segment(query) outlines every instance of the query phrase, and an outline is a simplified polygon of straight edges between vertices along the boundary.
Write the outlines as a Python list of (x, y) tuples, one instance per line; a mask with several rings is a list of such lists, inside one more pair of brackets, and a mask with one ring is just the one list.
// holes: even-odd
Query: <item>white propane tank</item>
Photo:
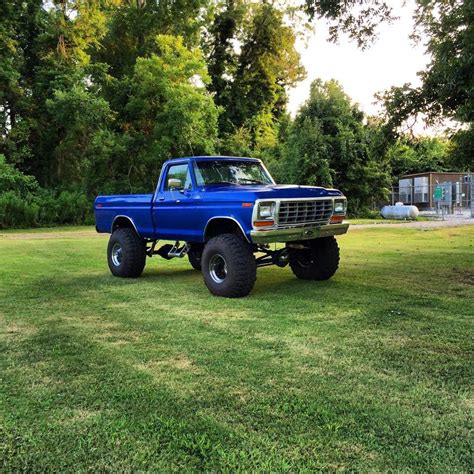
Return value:
[(381, 211), (382, 217), (386, 219), (415, 219), (418, 217), (419, 211), (417, 207), (412, 205), (403, 205), (403, 203), (397, 203), (393, 206), (384, 206)]

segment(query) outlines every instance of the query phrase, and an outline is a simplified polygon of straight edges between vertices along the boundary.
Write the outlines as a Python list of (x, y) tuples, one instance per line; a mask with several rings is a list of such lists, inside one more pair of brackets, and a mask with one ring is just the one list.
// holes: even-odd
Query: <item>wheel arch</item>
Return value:
[(242, 225), (236, 218), (228, 216), (216, 216), (209, 219), (206, 224), (203, 235), (204, 242), (206, 242), (213, 237), (221, 234), (228, 233), (235, 234), (239, 236), (244, 240), (250, 243), (250, 241), (246, 234)]
[(140, 235), (134, 222), (130, 217), (123, 215), (117, 215), (113, 220), (111, 227), (111, 233), (120, 228), (130, 228), (134, 229), (134, 230), (139, 237)]

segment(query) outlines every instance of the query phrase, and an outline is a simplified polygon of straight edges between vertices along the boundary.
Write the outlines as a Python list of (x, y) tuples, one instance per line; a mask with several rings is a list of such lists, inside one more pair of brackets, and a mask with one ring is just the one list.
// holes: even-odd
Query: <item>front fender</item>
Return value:
[(251, 230), (249, 226), (245, 225), (239, 217), (234, 215), (217, 215), (219, 216), (214, 216), (208, 219), (203, 232), (203, 241), (207, 241), (207, 233), (209, 226), (213, 221), (218, 220), (229, 220), (235, 222), (248, 242), (251, 243), (250, 234)]

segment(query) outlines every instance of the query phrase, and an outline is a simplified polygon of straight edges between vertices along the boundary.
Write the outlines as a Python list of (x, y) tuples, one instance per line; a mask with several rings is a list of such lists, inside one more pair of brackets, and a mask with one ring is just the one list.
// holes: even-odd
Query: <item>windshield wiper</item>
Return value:
[(218, 181), (216, 182), (206, 183), (206, 185), (218, 185), (225, 184), (238, 185), (240, 184), (236, 182), (224, 181)]
[(238, 180), (240, 181), (244, 181), (249, 183), (247, 184), (267, 184), (262, 181), (258, 180), (245, 178), (242, 178)]

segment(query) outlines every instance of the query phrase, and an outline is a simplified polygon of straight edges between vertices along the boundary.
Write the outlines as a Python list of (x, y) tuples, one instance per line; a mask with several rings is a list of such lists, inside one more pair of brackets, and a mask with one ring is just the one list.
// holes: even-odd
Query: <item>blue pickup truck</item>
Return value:
[[(339, 190), (295, 185), (277, 185), (261, 161), (253, 158), (212, 156), (171, 159), (164, 163), (154, 194), (100, 196), (95, 199), (96, 228), (98, 232), (111, 234), (107, 250), (108, 265), (113, 275), (120, 277), (139, 277), (143, 272), (147, 257), (158, 255), (166, 259), (187, 257), (193, 268), (201, 271), (207, 288), (215, 295), (229, 297), (241, 297), (249, 294), (255, 284), (257, 267), (271, 265), (284, 266), (289, 265), (296, 277), (308, 280), (327, 280), (336, 272), (339, 262), (339, 249), (334, 236), (346, 233), (349, 225), (343, 222), (346, 212), (346, 198)], [(160, 240), (175, 242), (157, 246)]]

